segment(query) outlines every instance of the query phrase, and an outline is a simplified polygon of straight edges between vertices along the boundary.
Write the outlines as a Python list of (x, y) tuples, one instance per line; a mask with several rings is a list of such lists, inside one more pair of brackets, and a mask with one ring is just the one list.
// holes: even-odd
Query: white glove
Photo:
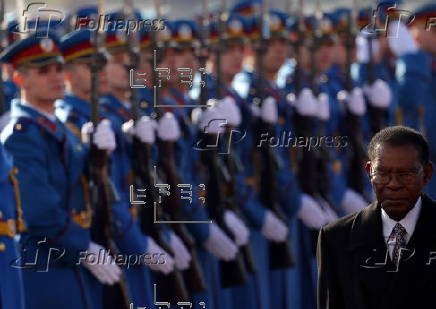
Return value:
[(244, 223), (233, 211), (227, 210), (226, 210), (224, 214), (224, 219), (227, 226), (235, 237), (235, 242), (238, 246), (242, 246), (247, 244), (249, 240), (249, 231), (245, 224)]
[(303, 116), (309, 116), (309, 117), (318, 115), (318, 102), (311, 89), (305, 87), (300, 93), (296, 99), (294, 95), (287, 95), (288, 103), (295, 107), (297, 113)]
[(122, 127), (123, 132), (130, 135), (130, 136), (134, 135), (138, 137), (141, 142), (151, 144), (155, 143), (155, 128), (157, 127), (157, 123), (154, 120), (147, 116), (142, 116), (136, 123), (134, 127), (134, 121), (130, 120), (124, 123)]
[(388, 42), (389, 46), (392, 51), (397, 57), (402, 56), (406, 54), (412, 53), (416, 53), (418, 51), (418, 47), (415, 41), (410, 32), (407, 28), (402, 22), (398, 21), (394, 21), (389, 23), (388, 36)]
[(234, 259), (237, 253), (238, 249), (234, 242), (214, 223), (210, 223), (210, 233), (208, 238), (203, 244), (206, 249), (213, 255), (219, 259), (226, 261), (229, 261)]
[(317, 201), (307, 194), (302, 194), (302, 204), (299, 211), (298, 210), (297, 217), (302, 220), (305, 225), (310, 228), (319, 229), (327, 223), (329, 218), (327, 218), (324, 212), (321, 208)]
[(227, 96), (221, 100), (217, 103), (217, 108), (224, 119), (226, 119), (228, 124), (231, 126), (236, 127), (240, 125), (241, 121), (241, 115), (240, 110), (235, 101), (232, 97), (228, 96)]
[(181, 137), (181, 131), (178, 122), (173, 113), (169, 112), (168, 112), (163, 115), (163, 117), (158, 121), (157, 130), (157, 134), (160, 139), (164, 141), (175, 141), (179, 138)]
[(199, 126), (203, 133), (217, 134), (222, 133), (224, 132), (224, 128), (226, 124), (226, 121), (220, 111), (217, 107), (210, 107), (205, 109), (202, 113), (200, 117), (200, 121)]
[(153, 259), (152, 258), (152, 262), (149, 265), (152, 270), (156, 271), (161, 272), (166, 275), (173, 271), (175, 266), (175, 262), (173, 258), (163, 249), (150, 237), (148, 237), (148, 244), (147, 253), (148, 253), (152, 255), (152, 257), (163, 255), (165, 258), (163, 265), (159, 263), (159, 260)]
[(277, 242), (283, 242), (286, 240), (288, 233), (288, 229), (285, 223), (284, 223), (273, 213), (269, 210), (266, 210), (266, 213), (264, 221), (262, 226), (261, 233), (269, 240)]
[(96, 256), (97, 260), (92, 259), (91, 262), (88, 258), (84, 260), (83, 266), (87, 268), (99, 281), (103, 284), (113, 285), (120, 280), (122, 274), (121, 270), (110, 255), (106, 251), (103, 247), (91, 241), (89, 248), (87, 250), (87, 255), (92, 256)]
[(94, 134), (93, 124), (91, 122), (85, 123), (82, 127), (81, 132), (82, 136), (82, 140), (85, 144), (89, 142), (89, 137), (93, 132), (93, 142), (97, 147), (97, 148), (101, 150), (105, 150), (110, 153), (115, 150), (116, 144), (115, 135), (111, 127), (111, 122), (107, 119), (102, 119), (97, 126)]
[(278, 113), (277, 104), (276, 100), (272, 97), (267, 97), (262, 103), (260, 109), (261, 107), (261, 117), (263, 121), (270, 124), (274, 124), (277, 123), (278, 119)]
[(347, 214), (350, 214), (359, 211), (367, 206), (368, 206), (368, 204), (362, 196), (358, 193), (351, 189), (347, 189), (344, 195), (343, 201), (342, 201), (341, 205)]
[(177, 269), (180, 270), (184, 270), (188, 269), (192, 258), (190, 254), (185, 246), (183, 242), (176, 234), (172, 232), (170, 238), (170, 245), (174, 253), (175, 263)]
[(390, 104), (392, 97), (391, 89), (387, 83), (381, 79), (377, 79), (372, 85), (364, 85), (363, 90), (367, 97), (369, 101), (374, 107), (383, 108), (387, 108)]
[(11, 118), (11, 116), (10, 111), (7, 111), (1, 115), (0, 116), (0, 132), (2, 131), (4, 127), (8, 124)]
[(338, 215), (335, 212), (329, 205), (326, 201), (322, 199), (317, 199), (318, 203), (321, 204), (322, 209), (324, 213), (328, 223), (332, 222), (338, 219)]
[[(367, 35), (360, 33), (356, 38), (356, 54), (357, 62), (360, 63), (368, 63), (369, 61), (369, 49)], [(380, 44), (378, 40), (379, 39), (374, 38), (370, 41), (372, 41), (372, 54), (374, 59), (374, 56), (379, 54), (380, 48)]]
[(347, 105), (348, 109), (353, 115), (360, 116), (364, 115), (366, 111), (366, 106), (364, 98), (362, 89), (359, 87), (354, 87), (350, 93), (345, 92), (344, 90), (344, 99)]
[(329, 98), (327, 94), (326, 93), (322, 93), (320, 94), (319, 94), (317, 102), (318, 104), (318, 114), (317, 112), (318, 118), (322, 121), (326, 121), (329, 119), (330, 115), (329, 102)]

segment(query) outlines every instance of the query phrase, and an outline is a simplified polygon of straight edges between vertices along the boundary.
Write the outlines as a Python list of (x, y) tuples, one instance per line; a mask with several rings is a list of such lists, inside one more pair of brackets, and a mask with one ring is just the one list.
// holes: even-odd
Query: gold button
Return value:
[(6, 249), (6, 247), (5, 243), (1, 242), (0, 243), (0, 252), (3, 251), (7, 250)]
[(22, 129), (22, 125), (19, 123), (15, 125), (15, 129), (17, 130), (21, 130)]

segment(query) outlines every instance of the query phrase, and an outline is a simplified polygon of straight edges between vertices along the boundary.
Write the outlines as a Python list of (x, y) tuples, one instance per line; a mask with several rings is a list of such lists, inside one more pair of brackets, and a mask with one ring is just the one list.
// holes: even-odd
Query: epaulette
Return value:
[(35, 119), (28, 117), (23, 116), (19, 117), (14, 125), (13, 130), (16, 131), (26, 131), (30, 124), (33, 124), (41, 130), (48, 133), (54, 137), (58, 141), (62, 140), (63, 136), (63, 131), (58, 128), (58, 126), (42, 116), (40, 116)]
[(13, 126), (13, 131), (24, 131), (28, 128), (29, 124), (33, 122), (34, 121), (30, 118), (26, 117), (19, 117), (16, 121), (14, 125)]
[(150, 105), (150, 103), (145, 100), (142, 100), (140, 103), (140, 108), (143, 109), (147, 109)]

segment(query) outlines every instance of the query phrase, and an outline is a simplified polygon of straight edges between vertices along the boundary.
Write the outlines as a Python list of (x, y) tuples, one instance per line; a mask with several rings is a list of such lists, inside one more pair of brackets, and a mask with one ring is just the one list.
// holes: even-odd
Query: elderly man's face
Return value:
[(428, 182), (432, 174), (432, 166), (430, 163), (423, 167), (419, 159), (419, 152), (411, 145), (398, 146), (382, 143), (376, 147), (375, 158), (366, 164), (366, 169), (371, 178), (371, 182), (378, 200), (382, 207), (392, 219), (399, 221), (413, 208), (416, 201), (422, 193), (424, 187)]

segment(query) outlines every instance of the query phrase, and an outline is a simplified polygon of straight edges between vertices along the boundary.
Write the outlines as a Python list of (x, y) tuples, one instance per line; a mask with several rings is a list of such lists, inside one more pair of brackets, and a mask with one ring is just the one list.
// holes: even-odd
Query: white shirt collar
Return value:
[(395, 225), (399, 223), (406, 229), (407, 233), (406, 237), (406, 241), (410, 241), (409, 240), (413, 233), (420, 213), (422, 201), (420, 196), (415, 204), (415, 206), (408, 212), (404, 218), (399, 221), (396, 221), (390, 218), (383, 208), (381, 211), (381, 213), (383, 228), (383, 234), (386, 244), (389, 237)]

